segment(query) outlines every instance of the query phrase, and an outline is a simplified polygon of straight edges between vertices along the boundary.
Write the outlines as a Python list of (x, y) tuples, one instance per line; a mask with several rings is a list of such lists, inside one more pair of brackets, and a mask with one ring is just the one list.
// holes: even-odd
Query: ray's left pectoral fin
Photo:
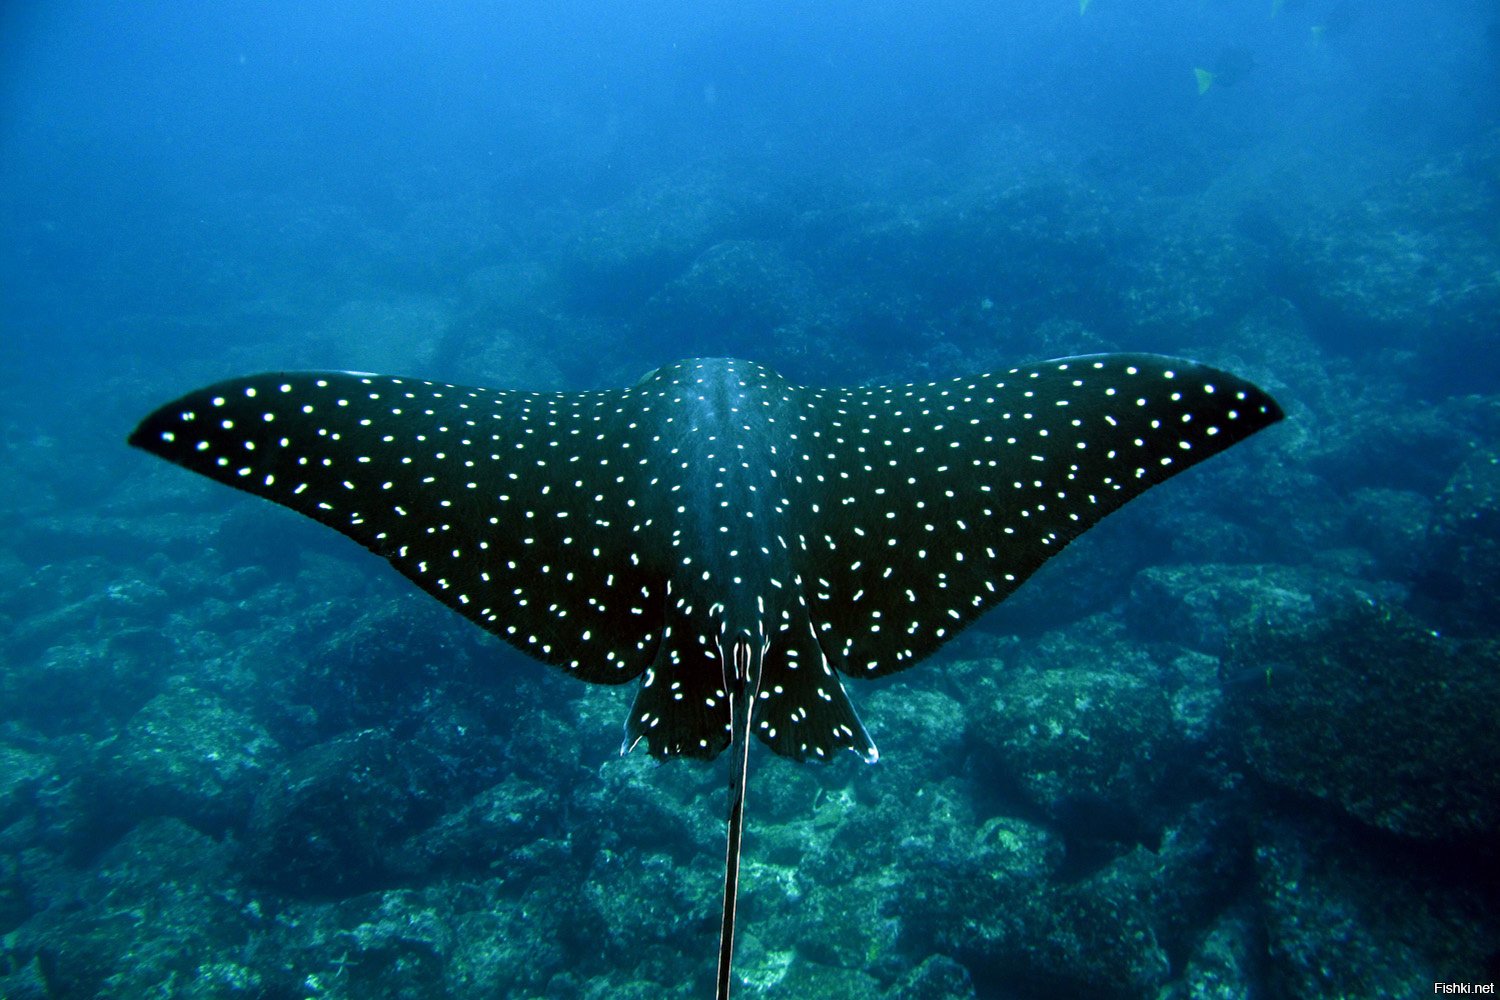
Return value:
[(845, 692), (839, 676), (823, 650), (809, 623), (800, 637), (791, 638), (796, 629), (785, 631), (774, 638), (763, 662), (760, 687), (755, 704), (751, 731), (780, 755), (799, 760), (830, 760), (839, 750), (851, 750), (871, 764), (878, 759), (878, 751)]

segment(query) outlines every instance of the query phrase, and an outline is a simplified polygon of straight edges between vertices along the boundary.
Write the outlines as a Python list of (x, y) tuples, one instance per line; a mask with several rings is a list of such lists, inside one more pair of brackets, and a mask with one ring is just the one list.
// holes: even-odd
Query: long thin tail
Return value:
[(748, 704), (734, 704), (747, 701), (742, 691), (732, 695), (733, 740), (734, 753), (729, 783), (730, 794), (723, 907), (716, 993), (717, 1000), (729, 1000), (731, 970), (739, 873), (750, 732), (751, 709)]

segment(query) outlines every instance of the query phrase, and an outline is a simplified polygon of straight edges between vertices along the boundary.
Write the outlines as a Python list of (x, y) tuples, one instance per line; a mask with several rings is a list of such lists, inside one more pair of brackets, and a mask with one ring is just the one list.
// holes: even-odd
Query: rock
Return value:
[[(25, 920), (31, 914), (32, 902), (28, 898), (27, 885), (22, 876), (22, 861), (17, 855), (8, 853), (0, 856), (0, 935), (8, 934)], [(5, 966), (0, 963), (0, 970)], [(0, 991), (0, 996), (6, 995)]]
[(402, 889), (359, 898), (339, 908), (349, 928), (338, 935), (335, 947), (323, 951), (324, 956), (336, 954), (330, 975), (322, 977), (331, 987), (345, 981), (352, 996), (371, 997), (434, 996), (446, 993), (445, 973), (454, 934), (453, 908), (435, 893)]
[(1136, 575), (1125, 614), (1133, 630), (1147, 639), (1173, 641), (1203, 653), (1222, 654), (1233, 627), (1253, 620), (1300, 621), (1322, 604), (1352, 593), (1389, 599), (1400, 595), (1399, 588), (1347, 578), (1302, 567), (1227, 565), (1152, 566)]
[(19, 965), (35, 960), (52, 996), (179, 996), (197, 998), (266, 995), (271, 984), (259, 973), (235, 960), (254, 920), (243, 911), (227, 862), (233, 847), (216, 843), (177, 819), (156, 819), (140, 824), (98, 860), (98, 872), (91, 891), (63, 905), (54, 905), (38, 913), (7, 938), (4, 958)]
[(431, 820), (440, 808), (443, 770), (429, 750), (398, 742), (379, 730), (367, 730), (331, 740), (297, 755), (266, 778), (255, 799), (246, 836), (249, 868), (259, 882), (293, 894), (310, 896), (347, 895), (374, 887), (388, 875), (396, 847), (418, 827)]
[(802, 317), (818, 313), (815, 276), (806, 266), (786, 256), (777, 243), (761, 240), (725, 240), (706, 248), (683, 272), (664, 285), (647, 306), (647, 320), (660, 337), (688, 342), (702, 341), (705, 354), (754, 357), (758, 352), (779, 356), (799, 354)]
[(53, 995), (49, 990), (41, 968), (40, 960), (34, 957), (30, 962), (23, 966), (0, 976), (0, 996), (4, 996), (7, 1000), (49, 1000)]
[[(697, 766), (697, 762), (681, 759), (660, 762), (638, 752), (600, 765), (596, 777), (574, 794), (569, 834), (580, 857), (594, 857), (594, 864), (611, 864), (645, 844), (653, 851), (668, 852), (677, 863), (689, 865), (694, 857), (723, 857), (724, 825), (727, 808), (724, 771)], [(753, 778), (746, 795), (752, 802), (758, 791)], [(579, 814), (599, 818), (599, 823), (577, 822)], [(628, 820), (624, 823), (615, 822), (620, 816)]]
[(1190, 650), (1183, 650), (1171, 660), (1170, 665), (1176, 682), (1169, 696), (1172, 721), (1192, 752), (1197, 752), (1217, 743), (1222, 707), (1222, 690), (1218, 681), (1219, 663), (1217, 658)]
[(1263, 287), (1261, 273), (1266, 253), (1252, 241), (1217, 227), (1204, 227), (1200, 220), (1186, 214), (1166, 221), (1153, 213), (1143, 240), (1149, 243), (1119, 257), (1111, 266), (1113, 280), (1120, 285), (1121, 307), (1113, 323), (1120, 328), (1112, 332), (1120, 339), (1138, 343), (1181, 342), (1183, 337), (1195, 340), (1231, 323), (1254, 304)]
[[(22, 777), (18, 787), (20, 807), (9, 826), (0, 827), (0, 854), (15, 852), (15, 856), (35, 860), (41, 856), (95, 857), (124, 835), (140, 819), (119, 808), (110, 789), (114, 779), (100, 762), (107, 749), (83, 735), (47, 740), (48, 772), (35, 781)], [(35, 894), (28, 888), (28, 896), (46, 897), (46, 890)]]
[(632, 195), (596, 213), (564, 259), (562, 270), (576, 303), (605, 311), (627, 311), (647, 293), (687, 266), (704, 249), (742, 229), (746, 211), (754, 211), (755, 194), (738, 184), (729, 185), (709, 171), (689, 171), (663, 176), (637, 189)]
[(1416, 491), (1378, 488), (1361, 488), (1351, 492), (1347, 500), (1350, 532), (1354, 540), (1374, 557), (1377, 567), (1386, 578), (1403, 582), (1411, 582), (1428, 560), (1428, 525), (1432, 515), (1433, 501)]
[(1241, 1000), (1261, 994), (1259, 970), (1260, 953), (1259, 927), (1254, 914), (1245, 907), (1235, 907), (1218, 917), (1192, 951), (1180, 978), (1161, 1000)]
[(131, 718), (108, 763), (107, 793), (123, 809), (136, 816), (174, 815), (209, 833), (219, 833), (227, 826), (243, 826), (258, 783), (281, 758), (281, 749), (253, 719), (214, 694), (197, 688), (180, 688), (156, 697)]
[[(583, 877), (567, 889), (572, 899), (581, 891), (581, 904), (558, 909), (559, 915), (572, 912), (574, 925), (571, 945), (601, 959), (606, 968), (630, 968), (634, 975), (659, 982), (681, 982), (706, 970), (709, 956), (679, 942), (715, 942), (718, 927), (721, 874), (706, 851), (685, 865), (665, 851), (635, 850), (625, 853), (602, 853)], [(738, 900), (745, 929), (754, 928), (754, 880), (747, 877)], [(753, 967), (755, 948), (746, 935), (740, 938), (740, 956), (747, 960), (742, 970)], [(718, 859), (722, 864), (722, 843)]]
[(875, 691), (857, 709), (880, 753), (878, 765), (883, 786), (894, 787), (909, 781), (918, 770), (925, 773), (936, 764), (948, 763), (950, 773), (958, 768), (968, 728), (964, 707), (958, 700), (943, 692), (909, 684), (898, 688), (886, 688)]
[(116, 726), (157, 693), (161, 682), (160, 663), (171, 661), (175, 655), (170, 643), (156, 630), (95, 618), (94, 602), (85, 600), (51, 617), (43, 624), (34, 619), (27, 627), (32, 635), (48, 634), (54, 639), (33, 657), (17, 655), (13, 661), (24, 665), (24, 669), (7, 670), (0, 677), (0, 717), (15, 719), (48, 736)]
[[(436, 997), (578, 997), (584, 995), (577, 982), (600, 962), (587, 947), (595, 925), (568, 921), (573, 914), (555, 905), (546, 893), (467, 877), (456, 881), (437, 880), (421, 886), (367, 893), (334, 902), (297, 902), (276, 915), (275, 952), (281, 965), (294, 970), (301, 991), (275, 995), (345, 997), (378, 1000)], [(547, 992), (548, 979), (559, 979), (573, 988), (557, 994)], [(576, 890), (580, 873), (567, 872)]]
[(4, 828), (30, 808), (34, 792), (41, 782), (55, 772), (55, 763), (49, 756), (0, 743), (0, 829)]
[(903, 891), (893, 894), (886, 909), (902, 921), (903, 942), (910, 951), (964, 956), (979, 996), (1100, 996), (1154, 1000), (1171, 979), (1173, 955), (1185, 952), (1232, 886), (1242, 880), (1243, 814), (1233, 809), (1198, 808), (1186, 813), (1165, 830), (1159, 851), (1136, 847), (1079, 879), (1060, 879), (1055, 871), (1038, 874), (1032, 848), (1013, 856), (1004, 838), (982, 837), (968, 850), (913, 845), (902, 857)]
[[(961, 867), (937, 876), (924, 892), (903, 894), (891, 902), (913, 939), (910, 945), (969, 958), (977, 992), (985, 996), (1010, 994), (1049, 996), (1097, 994), (1115, 997), (1149, 997), (1167, 982), (1170, 964), (1152, 926), (1151, 908), (1140, 894), (1146, 886), (1133, 876), (1118, 878), (1119, 872), (1101, 872), (1081, 882), (1061, 885), (989, 870), (973, 861), (960, 861)], [(1136, 867), (1141, 861), (1133, 857), (1123, 867)]]
[(941, 955), (931, 955), (883, 995), (885, 1000), (970, 1000), (976, 996), (973, 984), (967, 969), (949, 957)]
[(1435, 503), (1428, 528), (1430, 550), (1426, 567), (1429, 584), (1443, 584), (1445, 598), (1470, 632), (1496, 636), (1500, 613), (1500, 452), (1476, 451), (1463, 462)]
[(1444, 877), (1439, 859), (1387, 844), (1352, 842), (1348, 832), (1323, 823), (1305, 824), (1279, 820), (1265, 825), (1255, 852), (1255, 877), (1266, 942), (1270, 995), (1317, 1000), (1352, 997), (1409, 997), (1432, 995), (1435, 981), (1484, 982), (1494, 979), (1493, 950), (1500, 929), (1493, 883), (1486, 887), (1470, 866), (1456, 878)]
[[(816, 828), (803, 834), (808, 853), (786, 864), (766, 863), (753, 856), (742, 868), (740, 909), (746, 914), (743, 927), (765, 947), (751, 959), (767, 973), (779, 962), (784, 968), (795, 954), (797, 964), (805, 961), (831, 968), (856, 969), (875, 975), (905, 968), (910, 961), (897, 950), (897, 924), (882, 917), (882, 909), (891, 894), (891, 880), (883, 862), (888, 844), (875, 845), (880, 861), (867, 849), (853, 848), (856, 857), (840, 879), (832, 880), (827, 875), (835, 866), (827, 863), (830, 853), (852, 850), (835, 828)], [(704, 901), (712, 913), (713, 902)]]
[(461, 808), (411, 838), (392, 861), (393, 867), (405, 872), (448, 871), (494, 872), (504, 879), (519, 878), (552, 861), (558, 849), (552, 842), (566, 833), (558, 794), (513, 776), (478, 794)]
[[(862, 970), (823, 965), (798, 958), (787, 964), (784, 975), (776, 977), (775, 991), (804, 1000), (874, 1000), (881, 995), (876, 981)], [(755, 978), (740, 976), (747, 984), (746, 993), (769, 992), (769, 987), (758, 984)]]
[(1161, 823), (1157, 810), (1169, 772), (1169, 763), (1181, 750), (1163, 689), (1124, 672), (1081, 669), (1021, 673), (1001, 684), (998, 697), (980, 712), (973, 736), (989, 758), (989, 764), (1031, 804), (1067, 832), (1089, 838), (1129, 842), (1151, 838), (1151, 829)]
[[(1493, 440), (1499, 413), (1473, 398), (1446, 399), (1431, 405), (1413, 405), (1410, 384), (1389, 378), (1378, 380), (1365, 376), (1363, 381), (1346, 374), (1321, 387), (1320, 412), (1341, 414), (1336, 421), (1309, 410), (1301, 419), (1313, 425), (1296, 432), (1288, 468), (1296, 468), (1305, 477), (1297, 517), (1344, 521), (1361, 512), (1357, 491), (1365, 489), (1410, 491), (1428, 499), (1441, 491), (1454, 472), (1474, 451), (1476, 444)], [(1299, 530), (1291, 519), (1284, 518), (1280, 526), (1283, 531)], [(1354, 534), (1368, 534), (1368, 527), (1352, 525)], [(1407, 367), (1393, 362), (1389, 364), (1398, 374)], [(1273, 469), (1262, 474), (1278, 475)], [(1305, 549), (1297, 557), (1311, 554)]]
[(1500, 831), (1500, 732), (1494, 724), (1494, 706), (1500, 703), (1500, 643), (1439, 638), (1403, 612), (1374, 600), (1350, 598), (1325, 606), (1311, 605), (1278, 621), (1247, 620), (1235, 629), (1222, 667), (1229, 721), (1250, 769), (1268, 783), (1329, 803), (1366, 824), (1408, 837), (1435, 839), (1493, 836)]
[[(852, 790), (846, 785), (838, 786), (836, 777), (845, 761), (833, 761), (833, 767), (813, 766), (766, 754), (757, 761), (752, 748), (751, 778), (747, 791), (747, 809), (755, 827), (768, 838), (769, 855), (792, 864), (807, 847), (800, 840), (800, 833), (808, 824), (835, 825), (845, 817), (845, 808), (854, 806)], [(710, 800), (727, 801), (723, 775), (718, 774), (719, 781), (705, 780), (702, 793)], [(849, 762), (856, 760), (850, 752)]]
[(1500, 288), (1494, 280), (1500, 257), (1488, 220), (1496, 214), (1496, 188), (1482, 179), (1486, 168), (1474, 166), (1475, 152), (1495, 162), (1494, 139), (1451, 157), (1429, 163), (1322, 214), (1313, 213), (1287, 248), (1281, 279), (1282, 292), (1313, 318), (1313, 326), (1335, 350), (1347, 350), (1374, 342), (1414, 348), (1418, 358), (1407, 367), (1411, 377), (1446, 388), (1491, 384), (1473, 359), (1483, 356), (1500, 304)]

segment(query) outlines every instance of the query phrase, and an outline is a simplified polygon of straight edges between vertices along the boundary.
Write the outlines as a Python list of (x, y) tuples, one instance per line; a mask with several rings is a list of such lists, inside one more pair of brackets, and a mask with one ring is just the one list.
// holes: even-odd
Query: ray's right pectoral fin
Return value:
[(851, 750), (871, 764), (878, 759), (878, 751), (843, 688), (838, 672), (825, 654), (809, 622), (800, 636), (792, 638), (795, 628), (774, 637), (763, 664), (760, 688), (754, 707), (753, 733), (780, 755), (799, 760), (830, 760), (839, 750)]

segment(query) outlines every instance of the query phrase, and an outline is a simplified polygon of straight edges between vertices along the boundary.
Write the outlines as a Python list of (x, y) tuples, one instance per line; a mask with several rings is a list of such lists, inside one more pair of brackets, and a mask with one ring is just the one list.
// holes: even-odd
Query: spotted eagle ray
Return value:
[(1053, 360), (951, 381), (844, 389), (799, 387), (759, 363), (722, 359), (686, 360), (661, 368), (630, 389), (530, 393), (352, 372), (280, 372), (228, 380), (189, 394), (144, 418), (130, 443), (212, 479), (287, 506), (358, 541), (441, 602), (522, 651), (590, 683), (621, 684), (640, 679), (625, 727), (622, 754), (644, 740), (652, 756), (712, 758), (734, 746), (717, 985), (720, 1000), (729, 994), (749, 741), (752, 733), (779, 755), (820, 761), (845, 748), (874, 763), (877, 753), (839, 677), (874, 678), (913, 666), (973, 623), (1082, 532), (1135, 496), (1283, 418), (1276, 401), (1242, 378), (1190, 361), (1146, 354), (1107, 354)]

